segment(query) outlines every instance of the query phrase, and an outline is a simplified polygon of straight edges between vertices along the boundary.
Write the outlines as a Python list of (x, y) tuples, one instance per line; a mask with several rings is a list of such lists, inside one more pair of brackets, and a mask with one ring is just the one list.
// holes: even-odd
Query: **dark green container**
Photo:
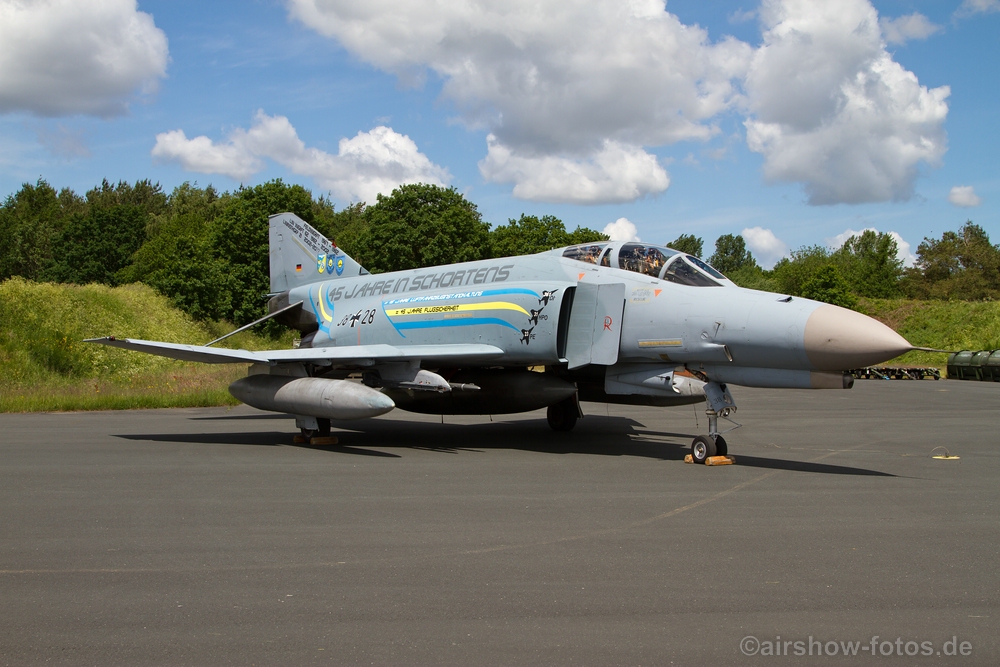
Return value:
[(1000, 381), (1000, 350), (993, 350), (971, 351), (966, 350), (949, 355), (947, 366), (947, 378), (952, 379), (988, 381)]
[(984, 369), (984, 378), (995, 382), (1000, 381), (1000, 349), (992, 352), (986, 362), (986, 365)]
[(975, 352), (971, 351), (961, 351), (949, 355), (947, 366), (947, 376), (949, 379), (972, 380), (978, 379), (972, 363)]
[(982, 381), (983, 380), (990, 380), (992, 378), (987, 376), (988, 371), (987, 366), (987, 362), (993, 351), (989, 350), (985, 350), (981, 351), (977, 351), (973, 356), (971, 364), (976, 376), (975, 379)]

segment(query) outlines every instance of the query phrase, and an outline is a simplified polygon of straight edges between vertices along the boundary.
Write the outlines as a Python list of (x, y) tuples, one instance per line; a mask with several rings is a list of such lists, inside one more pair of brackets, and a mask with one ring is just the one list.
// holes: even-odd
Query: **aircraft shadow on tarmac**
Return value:
[(262, 414), (239, 415), (222, 415), (199, 417), (188, 417), (192, 421), (240, 421), (263, 420), (281, 420), (294, 419), (294, 415), (282, 413), (260, 413)]
[(292, 443), (289, 432), (261, 431), (260, 432), (210, 433), (135, 434), (117, 434), (113, 436), (134, 441), (143, 441), (214, 445), (266, 446), (274, 447), (290, 446), (308, 449), (387, 458), (402, 458), (396, 454), (352, 446), (336, 445), (316, 446)]
[[(333, 423), (334, 433), (341, 441), (336, 445), (294, 444), (289, 431), (249, 431), (210, 433), (121, 434), (116, 437), (137, 441), (256, 446), (293, 446), (316, 451), (388, 458), (403, 458), (400, 454), (380, 450), (420, 450), (454, 454), (477, 453), (492, 449), (509, 449), (549, 454), (581, 454), (601, 456), (634, 456), (666, 461), (681, 461), (688, 452), (693, 434), (646, 431), (642, 424), (629, 418), (590, 416), (586, 428), (567, 433), (551, 432), (544, 419), (474, 424), (458, 424), (380, 420)], [(826, 474), (892, 477), (896, 475), (874, 470), (815, 462), (788, 460), (738, 454), (738, 464), (746, 467)], [(288, 419), (288, 415), (235, 415), (227, 417), (199, 417), (192, 420), (232, 420)]]

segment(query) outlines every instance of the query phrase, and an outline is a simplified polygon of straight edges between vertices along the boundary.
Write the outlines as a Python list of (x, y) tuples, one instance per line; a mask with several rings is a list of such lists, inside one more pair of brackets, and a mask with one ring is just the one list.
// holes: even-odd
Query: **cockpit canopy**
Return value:
[(592, 243), (573, 246), (565, 249), (562, 256), (580, 261), (607, 267), (616, 266), (624, 270), (640, 273), (663, 280), (689, 286), (722, 286), (717, 280), (726, 280), (725, 276), (702, 260), (691, 255), (687, 255), (666, 247), (637, 243), (614, 244), (610, 243)]

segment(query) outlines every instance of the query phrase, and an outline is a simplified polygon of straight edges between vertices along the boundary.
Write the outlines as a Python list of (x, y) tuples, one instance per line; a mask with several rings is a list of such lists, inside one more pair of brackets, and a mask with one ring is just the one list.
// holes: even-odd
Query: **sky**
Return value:
[(580, 224), (625, 239), (664, 244), (686, 232), (704, 238), (707, 255), (721, 234), (740, 234), (765, 268), (798, 247), (817, 244), (835, 247), (864, 228), (895, 234), (903, 260), (912, 262), (918, 243), (973, 220), (1000, 242), (1000, 129), (1000, 0), (768, 0), (742, 3), (707, 0), (502, 0), (366, 0), (248, 0), (237, 4), (168, 0), (0, 0), (0, 196), (40, 179), (83, 193), (101, 182), (150, 178), (169, 192), (185, 180), (226, 190), (279, 178), (331, 197), (339, 209), (358, 201), (372, 202), (402, 183), (423, 182), (456, 187), (496, 226), (524, 214), (557, 216), (571, 229)]

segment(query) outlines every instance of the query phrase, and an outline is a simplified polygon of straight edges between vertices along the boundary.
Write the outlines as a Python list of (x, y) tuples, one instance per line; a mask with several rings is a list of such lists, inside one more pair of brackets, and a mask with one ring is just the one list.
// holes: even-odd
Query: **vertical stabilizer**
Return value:
[(367, 271), (309, 224), (291, 212), (269, 216), (270, 289), (272, 293), (284, 292), (294, 287), (341, 277), (352, 277), (369, 273)]

